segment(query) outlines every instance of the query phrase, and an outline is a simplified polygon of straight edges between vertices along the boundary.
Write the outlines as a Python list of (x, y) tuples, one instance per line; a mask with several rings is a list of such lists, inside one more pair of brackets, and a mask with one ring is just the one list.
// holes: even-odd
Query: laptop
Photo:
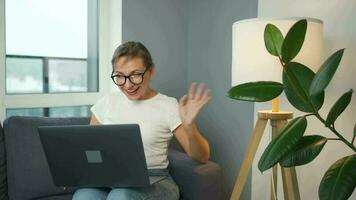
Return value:
[(94, 126), (88, 125), (44, 126), (38, 127), (39, 134), (48, 163), (51, 174), (55, 185), (63, 187), (146, 187), (165, 178), (169, 174), (165, 173), (157, 173), (153, 176), (149, 176), (146, 163), (140, 129), (138, 124), (123, 124), (121, 125), (98, 125)]

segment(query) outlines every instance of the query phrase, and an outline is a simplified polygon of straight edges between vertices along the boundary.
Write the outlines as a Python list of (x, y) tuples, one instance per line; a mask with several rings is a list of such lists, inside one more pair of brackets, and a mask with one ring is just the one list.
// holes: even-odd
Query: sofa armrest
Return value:
[(210, 161), (204, 164), (199, 163), (193, 160), (184, 153), (176, 150), (170, 149), (168, 156), (170, 162), (169, 169), (171, 175), (179, 187), (181, 196), (182, 199), (189, 200), (217, 200), (221, 198), (222, 192), (222, 178), (220, 166), (216, 163)]

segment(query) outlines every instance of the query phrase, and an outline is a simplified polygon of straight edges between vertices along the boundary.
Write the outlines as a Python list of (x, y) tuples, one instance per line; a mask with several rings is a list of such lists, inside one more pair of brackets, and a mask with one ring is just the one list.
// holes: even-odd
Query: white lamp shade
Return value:
[[(262, 19), (256, 18), (236, 22), (233, 24), (232, 53), (232, 86), (234, 86), (242, 83), (258, 81), (273, 81), (282, 82), (282, 66), (278, 58), (270, 54), (265, 47), (264, 38), (264, 32), (265, 26), (269, 23), (273, 24), (280, 29), (284, 37), (285, 37), (288, 31), (294, 23), (303, 18), (275, 19)], [(322, 21), (315, 19), (307, 19), (307, 30), (305, 39), (301, 50), (293, 61), (301, 63), (307, 66), (315, 72), (320, 67), (321, 63), (323, 44), (323, 25)]]

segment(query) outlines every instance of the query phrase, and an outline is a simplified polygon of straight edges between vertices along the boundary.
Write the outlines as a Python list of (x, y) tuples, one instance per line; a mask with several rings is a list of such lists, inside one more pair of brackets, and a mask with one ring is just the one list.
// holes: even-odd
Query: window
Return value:
[[(6, 93), (10, 94), (23, 93), (42, 93), (65, 92), (92, 92), (97, 91), (98, 85), (97, 77), (98, 57), (97, 45), (98, 41), (97, 4), (97, 0), (64, 0), (58, 1), (36, 0), (31, 1), (15, 0), (6, 0), (5, 24), (6, 36)], [(92, 83), (88, 85), (88, 76), (91, 76), (90, 81)], [(91, 52), (87, 49), (91, 46)], [(94, 72), (94, 79), (92, 76)]]
[[(55, 1), (41, 0), (24, 1), (20, 0), (0, 0), (0, 121), (4, 120), (6, 116), (18, 115), (37, 116), (89, 116), (88, 105), (92, 105), (102, 96), (113, 89), (110, 77), (111, 72), (110, 57), (117, 44), (121, 43), (121, 0), (108, 0), (104, 1), (94, 0), (60, 0)], [(108, 24), (111, 20), (116, 22), (112, 25)]]
[(40, 108), (14, 108), (12, 109), (7, 109), (6, 112), (6, 117), (15, 116), (45, 116), (44, 113), (44, 109)]
[(49, 92), (87, 92), (97, 87), (91, 88), (88, 87), (88, 74), (87, 59), (50, 59), (48, 62), (48, 67), (49, 71), (48, 78)]
[(20, 56), (6, 56), (6, 92), (11, 94), (12, 93), (39, 93), (43, 92), (44, 80), (42, 75), (43, 73), (43, 60), (35, 57), (32, 58)]
[(17, 108), (7, 109), (6, 112), (6, 117), (15, 116), (31, 116), (52, 117), (86, 117), (90, 116), (90, 106), (68, 106), (66, 107), (61, 107), (41, 108)]

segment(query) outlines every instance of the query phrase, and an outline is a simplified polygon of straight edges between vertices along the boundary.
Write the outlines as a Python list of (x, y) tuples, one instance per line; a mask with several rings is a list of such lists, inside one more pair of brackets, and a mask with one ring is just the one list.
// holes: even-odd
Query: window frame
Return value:
[[(27, 94), (6, 94), (6, 81), (5, 70), (6, 51), (5, 44), (6, 40), (5, 35), (5, 0), (0, 0), (0, 12), (2, 16), (0, 16), (0, 122), (6, 118), (6, 108), (36, 108), (53, 107), (72, 106), (93, 105), (98, 99), (106, 94), (117, 90), (116, 86), (111, 81), (111, 55), (118, 44), (121, 44), (122, 38), (122, 0), (98, 0), (98, 43), (88, 47), (88, 49), (94, 49), (94, 51), (88, 51), (88, 54), (94, 54), (98, 55), (98, 66), (96, 67), (98, 74), (98, 92), (59, 93)], [(90, 28), (88, 25), (88, 32)]]

